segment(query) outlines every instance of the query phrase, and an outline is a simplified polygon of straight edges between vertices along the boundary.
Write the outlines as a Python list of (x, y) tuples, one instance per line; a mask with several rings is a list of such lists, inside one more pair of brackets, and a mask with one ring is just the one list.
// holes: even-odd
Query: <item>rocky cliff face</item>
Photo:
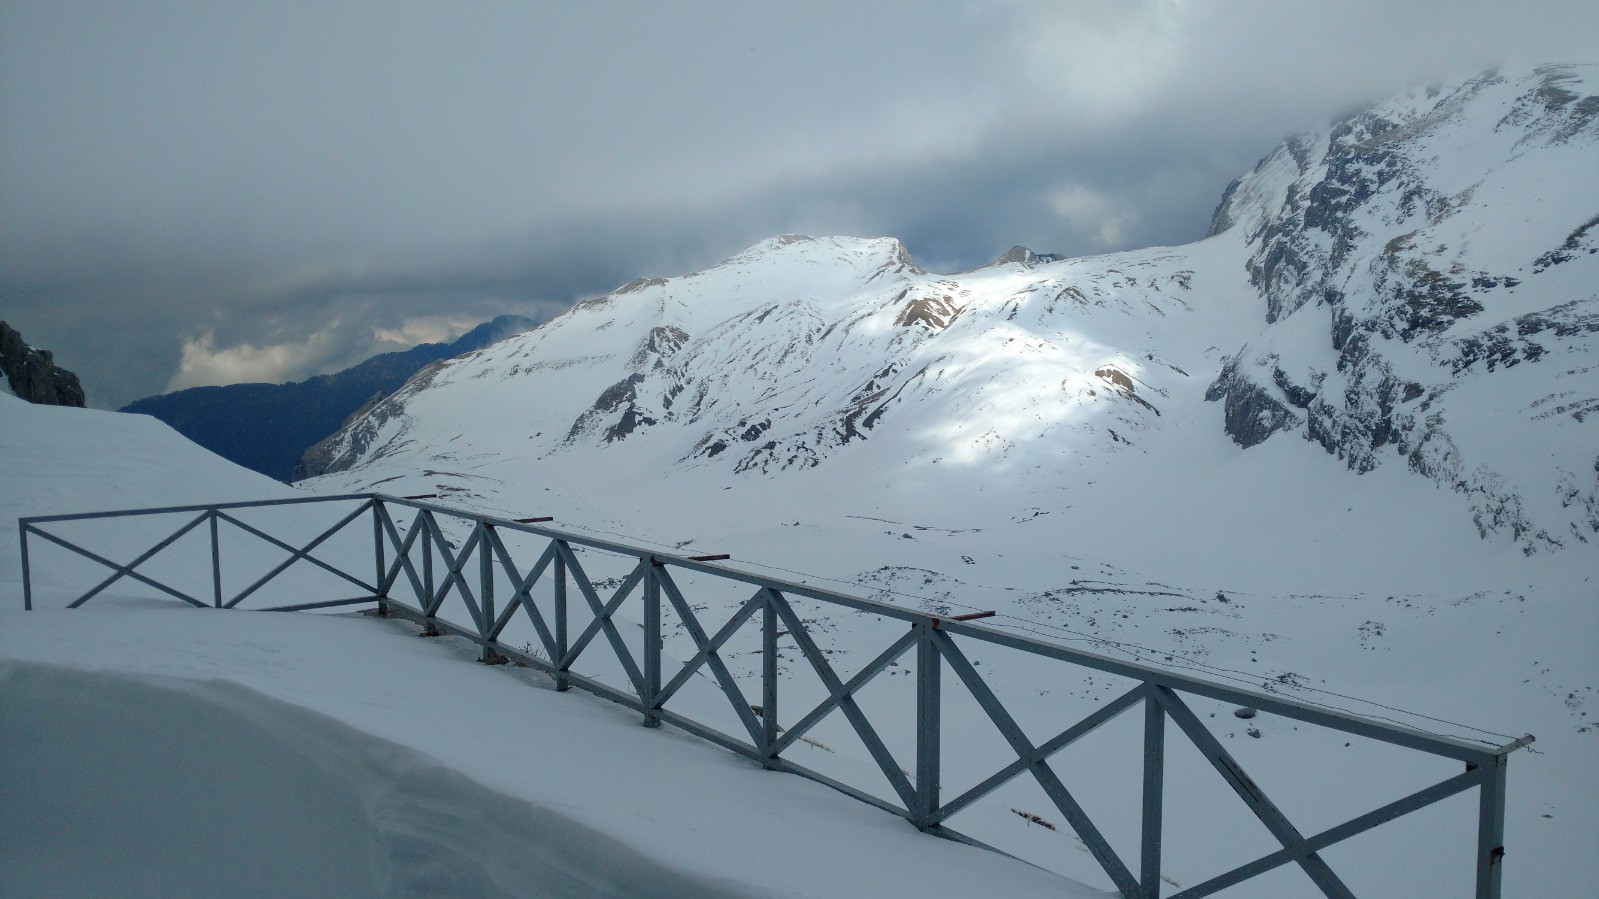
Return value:
[[(1593, 72), (1577, 67), (1545, 67), (1520, 76), (1491, 75), (1386, 103), (1318, 133), (1291, 138), (1228, 191), (1213, 227), (1241, 229), (1250, 248), (1245, 274), (1263, 298), (1264, 330), (1229, 358), (1206, 397), (1223, 403), (1225, 429), (1240, 446), (1251, 447), (1279, 432), (1298, 432), (1360, 473), (1393, 462), (1470, 497), (1480, 533), (1507, 532), (1528, 551), (1599, 538), (1599, 439), (1593, 420), (1599, 409), (1599, 137), (1599, 100)], [(1559, 472), (1552, 482), (1539, 474), (1552, 460)]]
[(4, 375), (11, 391), (15, 396), (37, 404), (85, 407), (85, 395), (77, 375), (54, 364), (51, 351), (37, 349), (25, 343), (20, 333), (4, 322), (0, 322), (0, 370)]

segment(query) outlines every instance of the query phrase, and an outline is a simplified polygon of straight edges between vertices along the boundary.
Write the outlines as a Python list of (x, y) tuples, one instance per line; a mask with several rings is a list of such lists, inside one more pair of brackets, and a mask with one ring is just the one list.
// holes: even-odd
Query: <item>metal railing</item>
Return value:
[[(1160, 897), (1168, 723), (1191, 742), (1281, 847), (1171, 896), (1185, 898), (1209, 895), (1285, 865), (1297, 865), (1327, 897), (1354, 895), (1320, 854), (1329, 847), (1462, 792), (1478, 790), (1474, 891), (1480, 899), (1500, 896), (1507, 757), (1533, 737), (1495, 746), (1370, 719), (1260, 691), (1246, 690), (964, 621), (716, 565), (722, 557), (689, 557), (600, 539), (547, 526), (544, 519), (513, 520), (461, 511), (424, 500), (374, 493), (24, 518), (19, 521), (25, 608), (34, 607), (28, 538), (41, 539), (112, 570), (110, 575), (68, 603), (78, 608), (125, 578), (197, 607), (235, 608), (301, 561), (361, 590), (359, 595), (268, 607), (279, 612), (368, 604), (480, 645), (484, 661), (510, 660), (551, 674), (559, 691), (574, 686), (639, 711), (647, 728), (665, 722), (772, 769), (804, 776), (906, 819), (925, 832), (984, 846), (945, 825), (948, 819), (1017, 777), (1031, 775), (1124, 897)], [(1318, 832), (1305, 834), (1272, 802), (1183, 697), (1210, 699), (1464, 763), (1462, 772)], [(1048, 761), (1053, 755), (1135, 708), (1143, 715), (1139, 855), (1130, 863), (1119, 855)], [(1042, 743), (1031, 740), (967, 655), (973, 646), (1000, 647), (1134, 681), (1135, 685)], [(946, 666), (1002, 736), (1014, 757), (954, 799), (941, 799), (942, 705)], [(904, 630), (863, 668), (841, 677), (791, 600), (798, 597), (903, 623)], [(800, 764), (784, 754), (834, 711), (841, 713), (893, 790), (889, 800)], [(913, 770), (904, 770), (856, 696), (906, 654), (914, 654), (915, 728)], [(44, 528), (63, 522), (192, 514), (180, 527), (123, 565)], [(209, 530), (210, 595), (196, 595), (137, 570), (202, 525)], [(297, 546), (239, 518), (238, 510), (352, 501), (357, 508)], [(826, 697), (785, 728), (777, 723), (781, 684), (779, 639), (788, 636), (823, 686)], [(290, 554), (235, 593), (224, 592), (223, 524)], [(713, 632), (707, 630), (673, 572), (697, 574), (754, 588)], [(743, 727), (729, 734), (682, 714), (670, 705), (690, 679), (708, 670)], [(760, 636), (760, 703), (750, 703), (721, 654), (732, 636), (758, 616)], [(369, 520), (370, 580), (311, 553)], [(668, 679), (663, 669), (662, 608), (670, 609), (692, 642), (694, 654)], [(630, 569), (602, 595), (578, 556), (589, 551), (629, 560)], [(621, 687), (573, 671), (575, 662), (606, 644), (625, 675)], [(642, 600), (642, 631), (637, 655), (624, 636), (617, 613), (634, 596)], [(543, 541), (532, 567), (523, 569), (506, 536)], [(520, 612), (539, 642), (510, 645), (501, 637)], [(467, 620), (450, 620), (444, 606), (453, 592)], [(574, 634), (572, 585), (584, 625)], [(393, 509), (409, 510), (409, 525), (397, 522)], [(459, 533), (452, 543), (439, 519)], [(496, 584), (513, 588), (502, 601)]]

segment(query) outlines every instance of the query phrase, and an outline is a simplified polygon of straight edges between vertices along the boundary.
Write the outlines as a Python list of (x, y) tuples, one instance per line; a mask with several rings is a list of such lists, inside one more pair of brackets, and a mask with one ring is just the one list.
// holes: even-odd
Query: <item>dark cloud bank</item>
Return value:
[(91, 404), (112, 407), (170, 387), (244, 379), (290, 379), (339, 368), (374, 352), (449, 335), (496, 314), (556, 309), (634, 278), (700, 269), (769, 235), (790, 231), (898, 236), (930, 270), (969, 269), (1020, 243), (1068, 255), (1190, 241), (1203, 233), (1222, 188), (1293, 129), (1319, 124), (1384, 94), (1502, 64), (1594, 60), (1599, 18), (1590, 2), (1123, 3), (993, 2), (932, 4), (483, 4), (11, 4), (0, 8), (0, 315), (83, 375)]

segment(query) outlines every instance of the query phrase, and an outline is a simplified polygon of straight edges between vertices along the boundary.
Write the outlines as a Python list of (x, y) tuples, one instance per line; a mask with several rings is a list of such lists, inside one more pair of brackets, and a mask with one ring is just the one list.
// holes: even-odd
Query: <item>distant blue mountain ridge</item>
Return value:
[(290, 481), (296, 464), (307, 449), (337, 431), (351, 416), (402, 386), (410, 377), (432, 363), (480, 349), (512, 335), (538, 327), (542, 320), (518, 315), (503, 315), (481, 324), (453, 342), (423, 344), (405, 351), (379, 354), (342, 371), (284, 384), (260, 383), (197, 387), (141, 399), (122, 407), (121, 412), (151, 415), (196, 443), (237, 464), (282, 481)]

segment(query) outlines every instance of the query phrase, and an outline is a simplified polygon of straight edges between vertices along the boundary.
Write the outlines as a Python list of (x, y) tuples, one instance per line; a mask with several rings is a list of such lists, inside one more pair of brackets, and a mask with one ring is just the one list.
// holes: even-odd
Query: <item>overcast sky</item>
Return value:
[(1464, 0), (1356, 2), (823, 2), (189, 3), (0, 2), (0, 316), (82, 376), (92, 405), (114, 408), (141, 396), (204, 383), (296, 379), (342, 367), (374, 352), (452, 335), (499, 312), (550, 312), (633, 279), (701, 269), (765, 237), (786, 232), (898, 237), (930, 271), (980, 266), (1015, 244), (1074, 255), (1193, 240), (1202, 235), (1222, 189), (1294, 129), (1319, 125), (1384, 94), (1498, 65), (1594, 60), (1599, 51), (1599, 3)]

